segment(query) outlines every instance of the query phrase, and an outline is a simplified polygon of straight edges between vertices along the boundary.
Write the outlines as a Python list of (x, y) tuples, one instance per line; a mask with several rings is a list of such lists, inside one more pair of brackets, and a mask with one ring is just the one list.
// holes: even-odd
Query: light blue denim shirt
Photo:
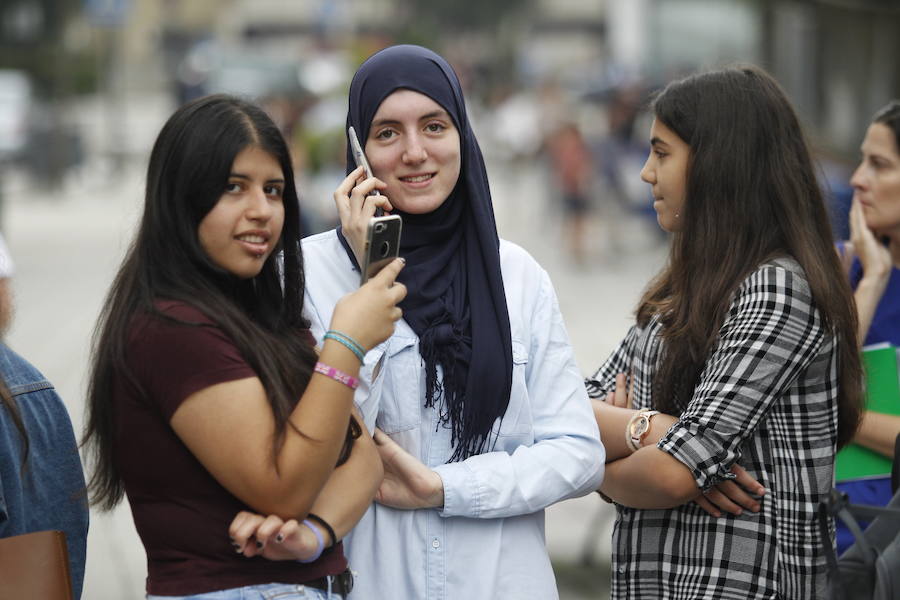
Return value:
[[(504, 240), (499, 248), (511, 326), (514, 368), (510, 401), (493, 450), (457, 463), (445, 464), (451, 454), (450, 429), (439, 425), (437, 408), (425, 408), (424, 368), (415, 333), (401, 319), (392, 338), (368, 352), (355, 399), (369, 428), (377, 426), (417, 458), (435, 470), (443, 480), (445, 499), (443, 509), (399, 510), (373, 504), (347, 540), (346, 551), (357, 580), (351, 597), (361, 600), (376, 598), (442, 600), (557, 599), (555, 580), (545, 546), (543, 509), (557, 501), (583, 495), (596, 488), (602, 479), (605, 454), (581, 374), (575, 363), (551, 281), (545, 271), (521, 248)], [(359, 277), (332, 230), (303, 240), (307, 287), (306, 308), (316, 338), (320, 340), (328, 326), (336, 301), (357, 286)]]
[(5, 407), (0, 404), (0, 538), (44, 530), (60, 530), (66, 533), (74, 598), (80, 599), (84, 574), (88, 516), (84, 477), (71, 422), (67, 410), (51, 384), (35, 368), (5, 345), (0, 342), (0, 372), (18, 406), (29, 437), (29, 451), (25, 471), (21, 469), (23, 448), (20, 434)]

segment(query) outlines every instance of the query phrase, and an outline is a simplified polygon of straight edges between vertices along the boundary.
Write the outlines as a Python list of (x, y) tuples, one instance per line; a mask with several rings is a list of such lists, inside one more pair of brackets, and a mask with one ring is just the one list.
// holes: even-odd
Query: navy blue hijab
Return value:
[[(441, 206), (429, 214), (409, 214), (396, 210), (404, 219), (400, 252), (407, 262), (398, 279), (407, 286), (408, 293), (401, 305), (406, 321), (420, 338), (420, 351), (426, 370), (426, 406), (439, 405), (441, 424), (452, 428), (453, 462), (483, 452), (490, 442), (492, 424), (504, 415), (509, 402), (512, 377), (512, 354), (509, 318), (500, 267), (499, 242), (485, 167), (479, 146), (469, 124), (459, 80), (450, 65), (436, 53), (420, 46), (400, 45), (384, 49), (367, 59), (356, 72), (350, 87), (347, 125), (355, 128), (364, 147), (368, 138), (371, 122), (383, 100), (397, 89), (409, 89), (428, 96), (448, 112), (459, 132), (461, 147), (461, 170), (455, 189)], [(347, 172), (352, 171), (355, 165), (348, 145)], [(436, 365), (441, 365), (443, 379), (438, 381)]]

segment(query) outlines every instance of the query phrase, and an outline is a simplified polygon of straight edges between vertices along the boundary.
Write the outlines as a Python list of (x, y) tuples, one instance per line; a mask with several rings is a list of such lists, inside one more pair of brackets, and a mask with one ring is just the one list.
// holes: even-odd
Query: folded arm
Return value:
[(331, 539), (331, 533), (320, 523), (313, 519), (307, 520), (307, 524), (301, 524), (306, 515), (286, 520), (276, 515), (267, 516), (243, 511), (236, 516), (228, 530), (236, 548), (248, 557), (260, 555), (272, 560), (287, 560), (306, 559), (314, 554), (319, 538), (308, 527), (316, 528), (326, 547), (336, 543), (349, 533), (370, 506), (383, 477), (382, 465), (371, 436), (365, 427), (359, 414), (354, 409), (354, 414), (363, 429), (362, 434), (354, 443), (352, 451), (347, 461), (335, 469), (312, 506), (311, 512), (330, 525), (336, 539)]
[[(805, 288), (789, 270), (773, 267), (759, 271), (741, 288), (720, 330), (718, 343), (706, 363), (689, 405), (672, 427), (665, 428), (665, 418), (653, 417), (648, 442), (663, 428), (668, 429), (654, 447), (646, 447), (607, 466), (607, 475), (600, 489), (606, 495), (620, 504), (637, 508), (671, 508), (696, 498), (700, 492), (735, 478), (734, 466), (740, 457), (740, 447), (753, 433), (777, 400), (811, 361), (823, 342), (823, 329)], [(624, 436), (624, 414), (609, 423), (610, 436)]]

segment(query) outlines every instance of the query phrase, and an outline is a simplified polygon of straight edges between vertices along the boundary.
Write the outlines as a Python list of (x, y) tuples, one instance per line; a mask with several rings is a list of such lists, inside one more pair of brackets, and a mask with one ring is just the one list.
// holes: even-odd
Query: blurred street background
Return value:
[[(580, 367), (589, 375), (624, 335), (643, 287), (665, 260), (666, 247), (638, 173), (647, 153), (647, 97), (667, 81), (695, 70), (740, 62), (758, 64), (770, 70), (787, 90), (807, 128), (832, 206), (835, 232), (845, 236), (850, 176), (871, 111), (900, 94), (900, 1), (889, 0), (0, 0), (0, 227), (15, 261), (16, 312), (6, 341), (47, 375), (66, 401), (77, 433), (81, 430), (91, 332), (102, 300), (131, 238), (140, 213), (147, 156), (160, 126), (179, 104), (204, 94), (225, 91), (253, 97), (268, 110), (291, 143), (306, 229), (312, 233), (335, 225), (331, 193), (344, 171), (343, 129), (349, 78), (365, 57), (390, 43), (420, 43), (442, 53), (454, 65), (465, 86), (470, 115), (487, 161), (501, 236), (523, 245), (546, 267), (554, 282)], [(555, 505), (547, 513), (547, 539), (564, 600), (608, 597), (611, 510), (596, 495)], [(136, 600), (144, 597), (145, 558), (126, 505), (107, 515), (92, 513), (84, 598), (91, 600)]]

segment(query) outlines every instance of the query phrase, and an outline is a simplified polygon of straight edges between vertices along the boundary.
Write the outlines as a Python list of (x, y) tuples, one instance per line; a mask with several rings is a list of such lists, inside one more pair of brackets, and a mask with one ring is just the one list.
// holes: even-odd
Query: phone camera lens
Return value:
[(383, 258), (387, 256), (388, 256), (390, 250), (390, 246), (389, 242), (385, 241), (383, 242), (382, 242), (379, 249), (380, 249), (380, 256)]
[(382, 233), (385, 229), (386, 227), (384, 223), (376, 223), (374, 229), (375, 233)]

